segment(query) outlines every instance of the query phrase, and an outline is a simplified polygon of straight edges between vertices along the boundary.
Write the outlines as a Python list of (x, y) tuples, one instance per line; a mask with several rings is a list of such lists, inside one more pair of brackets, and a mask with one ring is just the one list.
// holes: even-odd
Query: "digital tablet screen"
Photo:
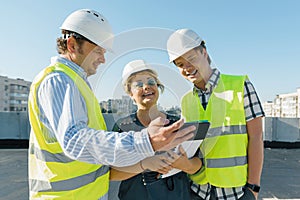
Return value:
[(192, 122), (188, 122), (184, 123), (184, 125), (179, 129), (182, 129), (192, 125), (196, 126), (196, 133), (194, 138), (192, 139), (195, 140), (203, 140), (205, 137), (209, 128), (210, 124), (208, 121), (194, 121)]

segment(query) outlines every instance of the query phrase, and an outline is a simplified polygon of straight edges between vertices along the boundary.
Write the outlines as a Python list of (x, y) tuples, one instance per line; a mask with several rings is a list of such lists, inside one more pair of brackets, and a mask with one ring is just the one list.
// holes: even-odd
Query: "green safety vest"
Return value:
[(61, 199), (65, 200), (86, 199), (99, 199), (108, 192), (109, 182), (109, 167), (98, 164), (92, 164), (71, 159), (66, 156), (56, 138), (51, 140), (47, 136), (47, 130), (39, 118), (40, 112), (37, 103), (37, 89), (44, 78), (49, 74), (55, 71), (59, 71), (64, 73), (72, 79), (78, 88), (86, 102), (88, 117), (88, 127), (98, 130), (106, 130), (106, 125), (100, 109), (99, 104), (94, 94), (84, 80), (70, 68), (60, 63), (56, 63), (54, 66), (50, 66), (43, 70), (32, 83), (29, 98), (29, 116), (31, 127), (29, 157), (29, 177), (30, 199)]
[(213, 90), (208, 103), (206, 110), (204, 110), (199, 98), (197, 94), (192, 91), (187, 93), (182, 99), (181, 103), (182, 109), (182, 115), (186, 121), (207, 120), (211, 123), (206, 137), (200, 145), (200, 149), (204, 157), (204, 164), (198, 173), (189, 176), (193, 181), (201, 185), (208, 183), (217, 187), (227, 188), (232, 187), (237, 187), (245, 185), (247, 178), (248, 163), (247, 160), (247, 153), (248, 139), (246, 125), (244, 105), (244, 81), (249, 78), (246, 76), (241, 76), (225, 75), (221, 74), (218, 85)]

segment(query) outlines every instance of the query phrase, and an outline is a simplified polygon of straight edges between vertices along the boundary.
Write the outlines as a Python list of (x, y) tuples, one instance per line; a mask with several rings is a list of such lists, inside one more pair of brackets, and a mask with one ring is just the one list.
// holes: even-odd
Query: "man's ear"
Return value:
[(70, 53), (74, 53), (75, 51), (76, 41), (74, 37), (69, 37), (67, 40), (67, 48)]

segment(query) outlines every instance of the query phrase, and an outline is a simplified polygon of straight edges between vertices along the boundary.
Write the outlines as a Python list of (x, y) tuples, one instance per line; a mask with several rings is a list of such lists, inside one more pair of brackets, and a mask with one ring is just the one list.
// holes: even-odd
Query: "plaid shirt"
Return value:
[[(222, 200), (236, 200), (240, 198), (244, 193), (242, 187), (228, 188), (221, 188), (215, 187), (209, 184), (199, 185), (193, 182), (190, 188), (202, 198), (209, 200), (211, 192), (215, 192), (217, 199)], [(244, 90), (244, 107), (245, 111), (246, 121), (249, 121), (257, 117), (260, 117), (265, 115), (262, 107), (254, 87), (250, 81), (246, 79)], [(216, 87), (220, 78), (220, 73), (217, 69), (213, 69), (213, 72), (206, 86), (206, 90), (204, 91), (195, 87), (194, 87), (193, 91), (197, 93), (204, 108), (206, 108), (209, 99), (213, 89)]]

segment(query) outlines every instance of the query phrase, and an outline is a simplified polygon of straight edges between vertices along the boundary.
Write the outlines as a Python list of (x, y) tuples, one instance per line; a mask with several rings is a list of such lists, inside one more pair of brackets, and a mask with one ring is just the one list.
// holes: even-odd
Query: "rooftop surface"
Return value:
[[(300, 148), (294, 149), (265, 148), (265, 156), (261, 184), (261, 191), (258, 198), (266, 200), (269, 199), (296, 199), (300, 200)], [(28, 200), (28, 172), (27, 157), (28, 149), (0, 149), (0, 175), (1, 179), (0, 186), (0, 200)], [(118, 184), (116, 181), (111, 184), (110, 195), (111, 193), (110, 200), (117, 200), (116, 196)]]

